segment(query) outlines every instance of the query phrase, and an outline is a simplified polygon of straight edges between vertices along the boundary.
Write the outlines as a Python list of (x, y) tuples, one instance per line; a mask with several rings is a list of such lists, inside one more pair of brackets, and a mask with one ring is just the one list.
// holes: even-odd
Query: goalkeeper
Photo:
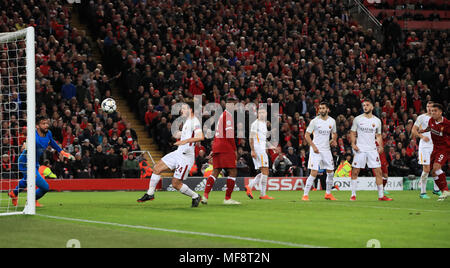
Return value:
[[(38, 161), (49, 145), (64, 157), (74, 160), (75, 159), (71, 154), (64, 152), (54, 140), (51, 131), (49, 131), (49, 119), (46, 117), (38, 117), (36, 120), (36, 185), (39, 189), (36, 190), (36, 202), (46, 194), (49, 190), (49, 186), (45, 179), (40, 175), (39, 170), (40, 167)], [(27, 153), (25, 149), (19, 157), (19, 171), (23, 173), (24, 177), (19, 183), (15, 190), (11, 191), (9, 195), (12, 200), (13, 205), (17, 207), (19, 192), (24, 190), (27, 186)]]

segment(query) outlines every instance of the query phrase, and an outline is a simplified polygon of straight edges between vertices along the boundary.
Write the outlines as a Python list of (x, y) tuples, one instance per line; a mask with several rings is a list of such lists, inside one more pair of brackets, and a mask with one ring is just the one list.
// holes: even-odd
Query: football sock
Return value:
[(384, 196), (384, 189), (383, 185), (377, 185), (378, 190), (378, 194), (379, 198), (383, 198)]
[(326, 188), (326, 192), (327, 194), (331, 194), (331, 191), (333, 187), (334, 181), (334, 173), (327, 173)]
[(352, 180), (351, 182), (351, 186), (352, 196), (356, 196), (357, 186), (357, 180)]
[(248, 186), (249, 186), (250, 189), (253, 189), (254, 186), (259, 184), (261, 180), (262, 173), (259, 173), (255, 178), (255, 179), (250, 182)]
[(436, 183), (436, 179), (437, 181), (438, 177), (435, 177), (434, 180), (434, 191), (436, 192), (440, 191), (440, 190), (437, 184)]
[(267, 175), (261, 175), (261, 190), (260, 192), (261, 196), (265, 196), (266, 194), (267, 183), (268, 177)]
[(196, 199), (199, 195), (195, 192), (190, 189), (187, 185), (183, 184), (180, 190), (180, 194), (181, 193), (185, 195), (189, 196), (194, 199), (195, 197)]
[(429, 174), (429, 173), (423, 171), (421, 175), (421, 194), (425, 194), (427, 191), (426, 189), (427, 185), (427, 181)]
[(27, 183), (25, 178), (21, 180), (20, 179), (19, 183), (13, 192), (14, 192), (15, 195), (18, 196), (20, 192), (24, 191), (27, 187)]
[(153, 173), (150, 180), (149, 186), (149, 190), (147, 192), (148, 195), (154, 195), (156, 188), (156, 187), (160, 180), (160, 175), (155, 175), (157, 174)]
[(388, 180), (388, 178), (383, 178), (383, 188), (385, 188), (387, 184)]
[(311, 176), (312, 175), (310, 175), (307, 180), (306, 183), (304, 191), (304, 196), (308, 196), (311, 189), (313, 185), (316, 178)]
[(209, 194), (213, 187), (216, 180), (216, 178), (212, 175), (208, 177), (207, 182), (205, 188), (204, 194), (207, 198)]
[(438, 179), (435, 181), (441, 191), (448, 191), (448, 187), (446, 177), (444, 172), (440, 169), (436, 171), (436, 175), (438, 176)]
[(235, 186), (235, 182), (236, 178), (230, 177), (227, 180), (227, 186), (225, 200), (227, 200), (231, 199), (231, 196)]

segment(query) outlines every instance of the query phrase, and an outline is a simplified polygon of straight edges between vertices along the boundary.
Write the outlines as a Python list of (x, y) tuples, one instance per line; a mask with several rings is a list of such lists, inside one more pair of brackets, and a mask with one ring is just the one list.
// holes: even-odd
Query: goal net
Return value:
[[(0, 133), (1, 137), (0, 148), (1, 159), (0, 174), (0, 216), (22, 214), (35, 214), (35, 188), (36, 164), (35, 127), (35, 61), (34, 28), (30, 27), (16, 32), (0, 33)], [(22, 163), (19, 171), (19, 157), (21, 153), (27, 154), (26, 163)], [(27, 175), (27, 186), (16, 189), (25, 174)], [(14, 203), (12, 196), (16, 196)], [(15, 189), (17, 194), (12, 195)]]

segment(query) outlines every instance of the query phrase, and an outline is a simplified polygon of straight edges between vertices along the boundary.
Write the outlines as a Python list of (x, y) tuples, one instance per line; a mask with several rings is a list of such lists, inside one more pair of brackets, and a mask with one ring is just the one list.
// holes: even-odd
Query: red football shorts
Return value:
[(449, 158), (448, 157), (448, 153), (450, 152), (446, 152), (442, 150), (437, 149), (434, 149), (431, 155), (431, 166), (435, 163), (437, 163), (441, 165), (442, 166), (444, 166), (447, 162)]
[(213, 153), (212, 157), (213, 159), (213, 168), (216, 169), (235, 169), (236, 167), (237, 160), (236, 159), (236, 153), (234, 152), (223, 152), (219, 153)]

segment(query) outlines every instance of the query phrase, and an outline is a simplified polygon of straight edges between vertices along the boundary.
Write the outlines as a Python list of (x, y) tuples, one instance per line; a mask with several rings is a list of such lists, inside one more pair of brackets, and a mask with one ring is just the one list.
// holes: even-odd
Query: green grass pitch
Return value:
[[(434, 195), (431, 200), (421, 200), (417, 191), (391, 192), (394, 202), (378, 202), (376, 192), (367, 192), (359, 191), (357, 202), (349, 202), (350, 192), (333, 192), (339, 201), (334, 202), (323, 200), (324, 192), (312, 192), (310, 196), (311, 202), (300, 202), (302, 192), (269, 192), (276, 200), (251, 200), (242, 192), (234, 192), (233, 199), (243, 202), (238, 206), (223, 205), (224, 192), (211, 192), (208, 205), (202, 205), (198, 208), (191, 208), (189, 198), (176, 192), (156, 192), (156, 200), (140, 205), (135, 201), (144, 193), (140, 192), (83, 192), (49, 193), (40, 201), (45, 207), (37, 209), (38, 216), (12, 216), (0, 217), (0, 247), (66, 247), (67, 240), (78, 239), (84, 248), (93, 247), (192, 247), (197, 248), (228, 247), (366, 247), (368, 240), (377, 239), (383, 247), (450, 247), (450, 199), (439, 203)], [(3, 203), (7, 197), (4, 193), (2, 197)]]

